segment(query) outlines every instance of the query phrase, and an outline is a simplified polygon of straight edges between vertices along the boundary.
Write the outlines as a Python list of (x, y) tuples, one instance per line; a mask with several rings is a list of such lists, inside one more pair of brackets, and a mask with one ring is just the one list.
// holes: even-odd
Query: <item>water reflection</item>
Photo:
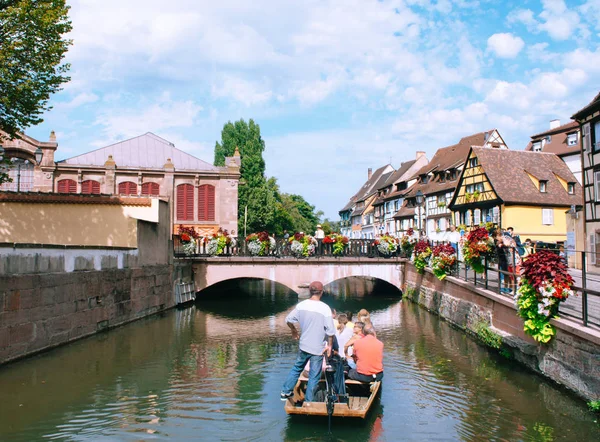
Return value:
[(340, 310), (367, 308), (386, 348), (385, 365), (386, 376), (381, 397), (365, 421), (334, 420), (334, 438), (327, 439), (327, 419), (287, 417), (277, 394), (294, 358), (297, 348), (283, 319), (298, 300), (288, 289), (253, 280), (248, 286), (241, 283), (220, 288), (189, 309), (168, 312), (162, 317), (147, 319), (0, 369), (0, 441), (52, 439), (92, 441), (113, 440), (355, 440), (599, 440), (600, 430), (581, 402), (507, 360), (493, 356), (469, 338), (418, 307), (399, 300), (397, 291), (378, 288), (374, 297), (355, 289), (360, 296), (352, 297), (352, 288), (325, 287), (336, 295), (327, 299)]

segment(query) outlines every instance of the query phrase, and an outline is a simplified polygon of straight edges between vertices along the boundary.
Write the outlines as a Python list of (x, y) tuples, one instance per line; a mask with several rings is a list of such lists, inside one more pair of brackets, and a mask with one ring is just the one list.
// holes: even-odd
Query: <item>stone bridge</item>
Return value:
[(368, 277), (383, 280), (400, 289), (403, 283), (404, 259), (398, 258), (364, 258), (358, 257), (306, 259), (257, 257), (219, 257), (215, 258), (193, 258), (192, 265), (194, 276), (195, 290), (199, 292), (213, 285), (223, 281), (240, 278), (257, 278), (269, 280), (282, 284), (295, 292), (301, 297), (308, 297), (308, 285), (315, 280), (319, 280), (325, 285), (347, 277)]

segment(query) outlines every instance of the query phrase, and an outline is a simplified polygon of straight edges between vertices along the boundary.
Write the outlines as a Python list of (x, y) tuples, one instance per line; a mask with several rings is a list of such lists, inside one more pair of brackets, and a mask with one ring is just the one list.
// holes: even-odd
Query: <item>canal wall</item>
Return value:
[(478, 335), (483, 325), (502, 337), (502, 349), (509, 351), (513, 358), (536, 372), (566, 387), (586, 400), (600, 400), (600, 332), (563, 318), (553, 319), (552, 323), (556, 329), (556, 335), (549, 344), (539, 344), (523, 332), (523, 320), (517, 316), (516, 308), (511, 298), (504, 297), (490, 291), (476, 287), (471, 283), (450, 276), (441, 281), (427, 268), (424, 274), (419, 274), (412, 263), (406, 262), (405, 267), (404, 293), (405, 297), (471, 334)]
[(0, 364), (8, 362), (112, 328), (174, 307), (174, 285), (179, 279), (191, 277), (191, 265), (172, 262), (171, 251), (168, 204), (160, 202), (157, 222), (136, 219), (136, 248), (96, 246), (58, 246), (50, 244), (0, 244)]

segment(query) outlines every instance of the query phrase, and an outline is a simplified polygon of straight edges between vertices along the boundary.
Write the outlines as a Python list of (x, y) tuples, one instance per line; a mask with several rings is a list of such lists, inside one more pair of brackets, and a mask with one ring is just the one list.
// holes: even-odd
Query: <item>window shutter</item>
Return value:
[(98, 181), (92, 180), (86, 180), (82, 182), (81, 193), (84, 194), (100, 194), (100, 184)]
[(198, 187), (198, 221), (215, 221), (215, 186), (205, 184)]
[(596, 265), (596, 234), (591, 234), (589, 237), (590, 250), (589, 253), (590, 258), (590, 262), (592, 265)]
[(69, 179), (62, 179), (64, 180), (59, 180), (57, 184), (57, 191), (60, 193), (76, 193), (77, 191), (77, 185), (76, 181)]
[(469, 210), (467, 210), (465, 214), (465, 223), (467, 226), (471, 226), (471, 211)]
[(191, 221), (195, 218), (193, 216), (194, 212), (194, 202), (193, 198), (194, 194), (194, 186), (190, 184), (182, 184), (177, 186), (177, 220)]
[(159, 184), (150, 182), (146, 183), (144, 183), (143, 182), (141, 192), (142, 190), (142, 195), (147, 195), (158, 196), (160, 192), (160, 188)]
[(125, 181), (127, 182), (123, 182), (119, 183), (118, 188), (118, 193), (122, 195), (137, 195), (137, 184), (133, 182), (129, 181)]
[(542, 210), (542, 223), (545, 225), (553, 225), (553, 209), (549, 209), (545, 208), (543, 209)]
[(595, 196), (594, 201), (598, 202), (600, 198), (600, 171), (595, 171), (594, 174), (594, 188)]
[(590, 126), (590, 123), (587, 123), (583, 125), (582, 144), (583, 150), (589, 152), (591, 148)]
[(477, 225), (481, 224), (481, 213), (480, 209), (475, 209), (474, 212), (474, 225)]

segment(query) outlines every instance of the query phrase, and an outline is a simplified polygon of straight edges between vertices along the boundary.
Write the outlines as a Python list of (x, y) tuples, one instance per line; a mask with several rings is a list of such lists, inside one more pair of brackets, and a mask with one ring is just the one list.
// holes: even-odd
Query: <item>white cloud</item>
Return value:
[(550, 37), (556, 40), (565, 40), (569, 38), (579, 24), (579, 16), (576, 11), (569, 10), (563, 0), (542, 0), (544, 10), (540, 13), (540, 17), (545, 21), (539, 25), (539, 29), (546, 31)]
[(242, 103), (247, 107), (266, 103), (272, 98), (273, 93), (265, 88), (239, 77), (226, 75), (220, 86), (213, 85), (212, 90), (212, 96), (219, 98), (228, 97)]
[(515, 58), (523, 48), (525, 44), (523, 40), (519, 37), (517, 37), (509, 33), (497, 33), (488, 38), (487, 45), (488, 45), (488, 49), (495, 53), (499, 58)]
[[(102, 112), (94, 123), (104, 127), (105, 137), (110, 141), (134, 136), (149, 132), (157, 132), (175, 128), (191, 127), (202, 108), (191, 100), (185, 101), (172, 101), (166, 93), (158, 101), (139, 107), (125, 109), (121, 108), (115, 108)], [(99, 145), (105, 145), (106, 141), (101, 141)]]
[(60, 102), (53, 107), (57, 110), (62, 111), (67, 111), (78, 108), (83, 105), (96, 102), (99, 98), (96, 94), (87, 92), (82, 92), (73, 97), (72, 101), (64, 102)]
[(510, 12), (507, 17), (508, 24), (517, 23), (523, 24), (531, 30), (538, 26), (538, 21), (534, 17), (534, 12), (529, 9), (517, 9)]

